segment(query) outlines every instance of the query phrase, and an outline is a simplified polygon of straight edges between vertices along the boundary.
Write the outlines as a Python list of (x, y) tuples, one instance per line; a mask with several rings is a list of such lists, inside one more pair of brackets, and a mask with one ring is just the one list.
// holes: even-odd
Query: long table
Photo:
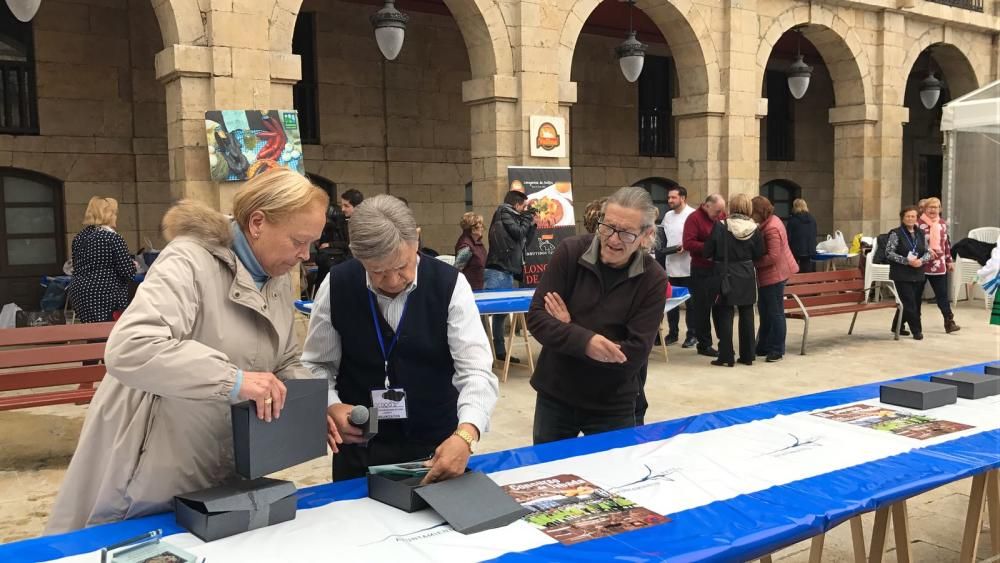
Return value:
[[(0, 546), (0, 560), (9, 563), (65, 558), (66, 563), (91, 563), (99, 560), (96, 549), (151, 530), (162, 529), (170, 543), (208, 557), (209, 563), (268, 561), (325, 561), (331, 558), (365, 561), (605, 561), (614, 559), (671, 561), (748, 561), (809, 538), (815, 537), (864, 512), (876, 510), (876, 527), (882, 514), (905, 499), (960, 479), (975, 476), (974, 485), (1000, 468), (1000, 396), (959, 403), (918, 413), (974, 427), (924, 441), (814, 416), (815, 412), (861, 403), (878, 406), (876, 383), (656, 423), (641, 427), (472, 457), (470, 467), (487, 473), (500, 485), (572, 473), (671, 519), (665, 523), (570, 545), (562, 545), (524, 521), (466, 537), (453, 531), (431, 510), (407, 514), (367, 498), (364, 479), (314, 486), (300, 490), (296, 520), (205, 544), (180, 529), (170, 513), (100, 526), (58, 536), (38, 538)], [(970, 520), (982, 514), (982, 495), (973, 494), (981, 504), (969, 509)], [(900, 379), (928, 379), (932, 373)], [(979, 519), (972, 523), (978, 538)], [(982, 371), (982, 363), (968, 368)]]

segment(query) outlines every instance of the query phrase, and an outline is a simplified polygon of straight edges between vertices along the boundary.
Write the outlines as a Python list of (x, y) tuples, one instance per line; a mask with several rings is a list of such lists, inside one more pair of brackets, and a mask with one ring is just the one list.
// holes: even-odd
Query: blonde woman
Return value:
[(920, 212), (918, 219), (918, 227), (923, 231), (928, 248), (931, 254), (931, 260), (924, 266), (925, 284), (930, 284), (934, 292), (936, 302), (944, 320), (944, 328), (947, 333), (957, 332), (961, 328), (955, 321), (948, 294), (948, 274), (954, 271), (954, 263), (951, 251), (951, 244), (948, 224), (941, 215), (941, 202), (939, 198), (931, 197), (921, 201)]
[(482, 241), (485, 230), (483, 216), (472, 212), (466, 212), (462, 217), (460, 224), (462, 232), (455, 245), (455, 267), (465, 275), (473, 290), (480, 290), (484, 288), (484, 274), (487, 251)]
[(128, 305), (128, 285), (136, 274), (136, 265), (123, 238), (115, 231), (118, 213), (118, 203), (114, 198), (92, 197), (89, 202), (83, 221), (84, 228), (74, 238), (72, 245), (73, 278), (67, 291), (78, 319), (85, 323), (113, 321)]
[[(166, 213), (163, 221), (165, 236), (170, 241), (150, 269), (133, 302), (119, 320), (108, 340), (105, 358), (107, 370), (87, 414), (78, 446), (52, 511), (46, 533), (51, 534), (169, 510), (173, 496), (214, 486), (234, 477), (230, 404), (242, 400), (256, 400), (259, 418), (269, 421), (278, 416), (286, 399), (283, 380), (312, 377), (301, 365), (293, 325), (291, 270), (309, 255), (310, 244), (319, 238), (324, 226), (329, 197), (300, 174), (277, 168), (248, 181), (233, 200), (233, 219), (192, 201), (182, 201)], [(339, 436), (333, 429), (330, 441), (335, 450)]]

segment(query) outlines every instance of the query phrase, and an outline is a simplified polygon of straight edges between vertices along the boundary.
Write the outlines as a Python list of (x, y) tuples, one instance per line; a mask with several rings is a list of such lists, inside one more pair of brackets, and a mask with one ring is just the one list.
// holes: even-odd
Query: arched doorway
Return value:
[(60, 181), (39, 173), (11, 168), (0, 168), (0, 295), (4, 295), (4, 303), (15, 302), (25, 310), (37, 310), (43, 289), (39, 283), (40, 275), (62, 275), (62, 267), (66, 258), (65, 243), (65, 222), (63, 202), (63, 186)]
[(774, 214), (786, 221), (792, 213), (792, 203), (796, 198), (800, 198), (802, 193), (802, 188), (790, 180), (782, 179), (777, 179), (766, 182), (760, 187), (760, 194), (768, 199), (774, 207)]
[(667, 202), (668, 193), (670, 189), (679, 185), (678, 183), (670, 179), (659, 177), (651, 177), (638, 181), (632, 185), (636, 187), (641, 187), (649, 193), (655, 205), (659, 211), (658, 217), (662, 219), (665, 214), (669, 209)]

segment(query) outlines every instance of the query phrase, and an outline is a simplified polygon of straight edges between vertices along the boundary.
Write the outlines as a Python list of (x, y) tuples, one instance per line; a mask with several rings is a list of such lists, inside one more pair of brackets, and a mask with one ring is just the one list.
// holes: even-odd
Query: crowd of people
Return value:
[[(115, 230), (116, 202), (96, 197), (88, 208), (85, 228), (74, 241), (74, 301), (86, 321), (119, 317), (106, 346), (106, 376), (90, 405), (79, 444), (51, 514), (47, 534), (168, 510), (175, 495), (220, 484), (234, 475), (229, 404), (252, 399), (260, 420), (277, 420), (285, 406), (285, 380), (319, 377), (328, 381), (326, 432), (333, 459), (332, 480), (361, 477), (371, 465), (426, 460), (425, 484), (461, 475), (489, 423), (500, 392), (493, 359), (503, 356), (504, 315), (493, 317), (493, 350), (475, 304), (473, 290), (512, 288), (523, 275), (525, 247), (535, 235), (535, 222), (523, 192), (509, 191), (489, 222), (472, 211), (461, 216), (454, 267), (421, 252), (420, 228), (405, 201), (387, 194), (365, 198), (354, 189), (343, 192), (339, 206), (330, 207), (329, 196), (300, 175), (280, 168), (253, 178), (235, 195), (231, 217), (192, 201), (180, 201), (163, 217), (164, 235), (168, 241), (130, 305), (110, 291), (99, 303), (86, 296), (134, 276), (134, 265)], [(679, 185), (669, 189), (668, 211), (657, 226), (658, 210), (644, 188), (626, 187), (587, 205), (583, 215), (586, 233), (561, 241), (538, 284), (526, 317), (529, 330), (542, 347), (530, 384), (536, 392), (532, 437), (535, 444), (641, 425), (646, 407), (644, 389), (648, 358), (658, 334), (671, 285), (690, 288), (683, 344), (720, 366), (782, 360), (785, 350), (784, 285), (815, 247), (815, 224), (803, 200), (796, 200), (788, 229), (764, 196), (710, 194), (696, 209), (687, 204), (687, 190)], [(952, 268), (948, 233), (937, 199), (901, 211), (901, 226), (887, 234), (885, 255), (904, 306), (902, 320), (915, 338), (921, 338), (920, 295), (926, 283), (934, 289), (949, 333), (958, 329), (948, 305), (946, 275)], [(305, 343), (300, 354), (293, 325), (293, 272), (308, 259), (323, 262)], [(350, 419), (356, 405), (379, 406), (379, 434), (370, 441)], [(681, 342), (679, 309), (667, 315), (666, 345)], [(738, 356), (732, 336), (738, 316)], [(754, 304), (761, 321), (755, 333)]]

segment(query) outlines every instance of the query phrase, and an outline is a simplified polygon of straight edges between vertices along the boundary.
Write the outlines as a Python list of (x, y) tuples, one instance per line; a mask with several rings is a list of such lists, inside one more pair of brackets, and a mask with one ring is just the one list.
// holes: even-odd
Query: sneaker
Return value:
[(711, 347), (706, 348), (702, 348), (697, 350), (697, 354), (710, 357), (718, 357), (719, 354), (718, 351)]
[(668, 335), (666, 338), (666, 345), (670, 345), (674, 344), (679, 341), (679, 337), (676, 335)]
[(697, 338), (693, 337), (689, 337), (685, 339), (682, 345), (682, 348), (687, 349), (696, 346), (698, 342)]
[(781, 361), (783, 359), (783, 355), (775, 354), (771, 353), (773, 354), (768, 354), (766, 358), (766, 362), (770, 363), (777, 362)]
[[(511, 355), (510, 362), (512, 364), (519, 364), (521, 363), (519, 358), (512, 356)], [(505, 356), (503, 355), (497, 355), (495, 360), (502, 363), (505, 362)]]

